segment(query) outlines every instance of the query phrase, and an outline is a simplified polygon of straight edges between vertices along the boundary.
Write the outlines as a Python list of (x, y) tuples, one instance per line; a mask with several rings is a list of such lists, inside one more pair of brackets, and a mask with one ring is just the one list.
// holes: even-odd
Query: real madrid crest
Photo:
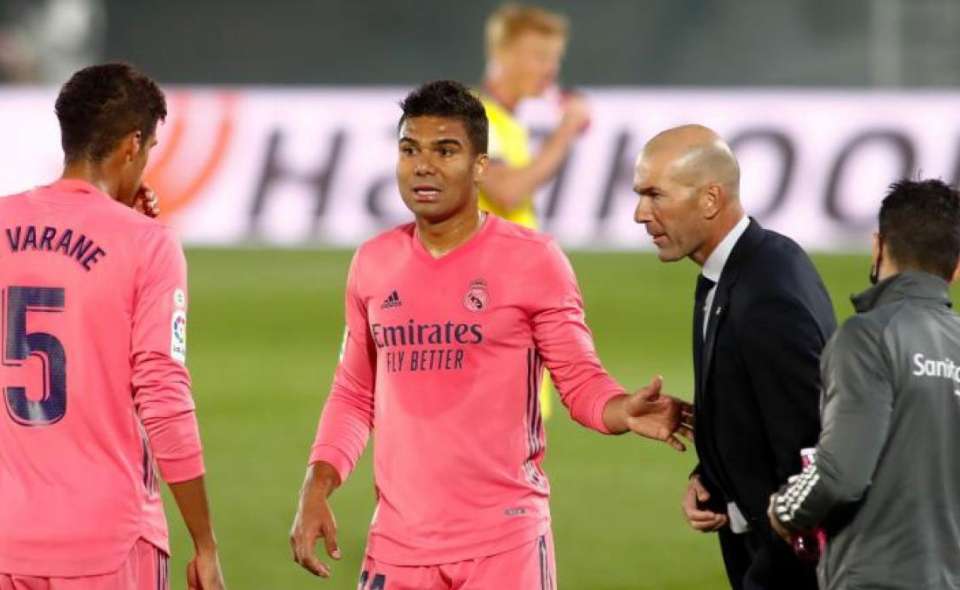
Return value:
[(482, 279), (476, 279), (470, 283), (469, 289), (464, 299), (464, 304), (467, 309), (473, 312), (482, 312), (487, 308), (489, 296), (486, 282)]

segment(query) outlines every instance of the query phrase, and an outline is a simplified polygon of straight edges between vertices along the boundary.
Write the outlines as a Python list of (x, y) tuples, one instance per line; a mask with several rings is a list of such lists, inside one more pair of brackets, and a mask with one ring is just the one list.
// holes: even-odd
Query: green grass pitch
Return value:
[[(209, 485), (225, 574), (231, 590), (262, 590), (306, 588), (355, 589), (373, 502), (369, 449), (353, 477), (333, 497), (344, 557), (328, 582), (314, 578), (292, 561), (287, 538), (310, 445), (337, 358), (342, 330), (342, 296), (350, 252), (311, 250), (196, 250), (189, 250), (191, 310), (189, 361), (205, 448)], [(578, 427), (559, 406), (549, 423), (546, 468), (553, 487), (552, 508), (560, 587), (570, 590), (677, 590), (725, 588), (725, 579), (715, 537), (691, 532), (680, 516), (680, 500), (695, 453), (678, 454), (664, 445), (629, 436), (605, 437)], [(691, 313), (696, 267), (688, 261), (666, 265), (647, 253), (578, 253), (572, 254), (600, 355), (609, 371), (630, 389), (645, 385), (656, 372), (664, 375), (666, 391), (688, 399), (692, 396)], [(866, 286), (869, 261), (866, 256), (817, 256), (815, 260), (832, 295), (840, 319), (850, 314), (848, 295)], [(184, 569), (193, 549), (168, 495), (167, 502), (173, 549), (171, 587), (184, 588)]]

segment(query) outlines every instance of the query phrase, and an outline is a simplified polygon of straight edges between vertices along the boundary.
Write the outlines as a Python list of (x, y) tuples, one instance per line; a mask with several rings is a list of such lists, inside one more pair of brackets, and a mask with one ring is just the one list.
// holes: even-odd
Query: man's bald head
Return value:
[(701, 264), (720, 240), (744, 216), (739, 197), (739, 166), (733, 152), (717, 133), (701, 125), (685, 125), (663, 131), (651, 139), (637, 159), (633, 188), (640, 197), (634, 219), (644, 225), (653, 238), (661, 259), (667, 261), (690, 257)]
[(716, 132), (702, 125), (691, 124), (668, 129), (654, 136), (645, 146), (640, 158), (650, 164), (659, 165), (664, 172), (685, 185), (695, 187), (715, 184), (722, 185), (731, 200), (739, 200), (739, 166), (735, 156), (729, 146)]

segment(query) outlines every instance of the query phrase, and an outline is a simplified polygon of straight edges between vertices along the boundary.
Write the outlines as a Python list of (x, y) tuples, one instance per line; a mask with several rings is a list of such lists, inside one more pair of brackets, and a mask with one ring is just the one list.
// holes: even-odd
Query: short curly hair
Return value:
[(56, 101), (56, 113), (61, 127), (61, 142), (67, 162), (82, 160), (102, 161), (117, 145), (122, 138), (132, 132), (140, 131), (146, 139), (155, 133), (158, 121), (164, 120), (167, 114), (166, 101), (163, 93), (154, 81), (127, 63), (109, 63), (87, 67), (76, 72), (62, 88)]
[(408, 94), (400, 104), (403, 113), (398, 124), (400, 128), (408, 118), (426, 116), (448, 117), (460, 120), (465, 125), (474, 153), (486, 153), (488, 148), (488, 121), (484, 107), (478, 98), (459, 82), (448, 80), (439, 80), (424, 84)]

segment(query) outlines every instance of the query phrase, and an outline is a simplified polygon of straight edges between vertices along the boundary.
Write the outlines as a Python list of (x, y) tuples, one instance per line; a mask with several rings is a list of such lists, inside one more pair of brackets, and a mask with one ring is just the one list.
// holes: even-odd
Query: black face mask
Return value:
[(878, 238), (878, 254), (876, 263), (871, 268), (869, 278), (871, 284), (876, 285), (879, 281), (879, 277), (880, 267), (882, 266), (883, 254), (883, 243), (882, 238)]

